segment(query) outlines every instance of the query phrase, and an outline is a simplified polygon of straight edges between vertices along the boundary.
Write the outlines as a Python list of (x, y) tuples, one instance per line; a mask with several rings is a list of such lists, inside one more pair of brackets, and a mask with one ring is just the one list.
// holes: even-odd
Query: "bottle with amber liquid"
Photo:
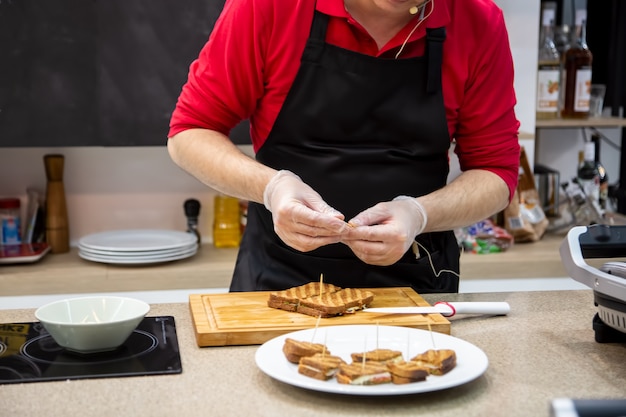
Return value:
[(213, 240), (214, 246), (218, 248), (235, 247), (239, 246), (241, 239), (241, 222), (240, 203), (237, 198), (225, 195), (216, 195), (214, 199), (214, 212), (213, 235)]
[(589, 117), (590, 101), (590, 93), (592, 73), (592, 54), (587, 45), (586, 38), (586, 23), (587, 13), (585, 9), (576, 10), (576, 36), (575, 40), (565, 53), (563, 59), (563, 67), (562, 84), (564, 87), (564, 94), (563, 107), (561, 113), (562, 118), (574, 118), (583, 119)]
[(558, 117), (559, 103), (559, 94), (561, 73), (560, 62), (560, 55), (556, 48), (553, 38), (553, 33), (555, 10), (552, 8), (545, 8), (542, 13), (542, 24), (538, 57), (537, 92), (536, 115), (536, 119), (553, 119)]

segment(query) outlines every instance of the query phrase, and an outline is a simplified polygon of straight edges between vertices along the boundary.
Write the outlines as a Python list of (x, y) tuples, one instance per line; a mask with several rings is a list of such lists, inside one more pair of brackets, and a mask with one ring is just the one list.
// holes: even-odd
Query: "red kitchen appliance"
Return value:
[[(626, 230), (626, 226), (597, 224), (590, 226), (576, 226), (570, 230), (560, 246), (560, 254), (562, 262), (570, 277), (593, 289), (594, 295), (594, 302), (598, 308), (598, 312), (593, 319), (593, 328), (595, 332), (595, 340), (600, 343), (615, 342), (626, 342)], [(587, 264), (585, 260), (590, 258), (621, 258), (625, 261), (618, 260), (604, 263), (600, 269)]]

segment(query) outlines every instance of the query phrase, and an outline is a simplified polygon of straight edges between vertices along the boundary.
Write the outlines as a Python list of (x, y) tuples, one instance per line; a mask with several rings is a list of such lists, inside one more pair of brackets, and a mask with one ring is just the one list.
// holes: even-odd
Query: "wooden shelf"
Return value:
[(577, 119), (536, 119), (536, 128), (567, 128), (590, 127), (594, 127), (598, 128), (603, 127), (626, 127), (626, 118), (612, 117), (603, 117), (599, 118)]
[[(217, 249), (209, 244), (203, 244), (197, 254), (192, 257), (174, 262), (150, 265), (135, 265), (131, 266), (111, 265), (87, 261), (79, 257), (77, 248), (72, 248), (69, 253), (57, 254), (49, 254), (40, 261), (35, 263), (0, 266), (0, 296), (19, 296), (49, 294), (108, 292), (131, 291), (153, 291), (210, 288), (229, 288), (238, 250), (229, 248)], [(461, 275), (463, 280), (486, 279), (563, 277), (568, 276), (559, 257), (558, 248), (565, 234), (546, 234), (541, 241), (531, 243), (515, 244), (505, 252), (483, 255), (468, 253), (461, 253)]]

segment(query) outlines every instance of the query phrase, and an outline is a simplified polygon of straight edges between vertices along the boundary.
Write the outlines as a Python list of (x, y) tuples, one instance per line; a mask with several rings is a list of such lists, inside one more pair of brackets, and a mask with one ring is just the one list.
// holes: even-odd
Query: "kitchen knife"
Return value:
[(456, 314), (478, 314), (501, 315), (505, 315), (510, 312), (510, 305), (506, 302), (436, 302), (433, 306), (425, 307), (397, 307), (375, 308), (366, 308), (362, 310), (363, 312), (389, 314), (440, 314), (447, 317), (453, 316)]

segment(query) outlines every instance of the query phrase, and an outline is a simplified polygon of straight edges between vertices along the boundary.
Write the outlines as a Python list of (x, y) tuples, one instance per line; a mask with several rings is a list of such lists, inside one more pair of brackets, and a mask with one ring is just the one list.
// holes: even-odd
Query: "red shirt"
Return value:
[[(207, 128), (227, 134), (242, 120), (250, 118), (252, 143), (255, 152), (261, 147), (268, 136), (299, 68), (301, 55), (308, 37), (315, 7), (330, 17), (326, 42), (361, 53), (384, 58), (393, 58), (415, 25), (414, 19), (380, 50), (373, 39), (345, 10), (343, 0), (227, 0), (224, 9), (199, 57), (190, 65), (189, 78), (183, 89), (171, 119), (169, 137), (190, 128)], [(434, 0), (426, 6), (426, 14), (434, 4), (434, 10), (410, 37), (399, 58), (419, 56), (424, 54), (426, 27), (446, 27), (442, 73), (442, 85), (450, 139), (456, 141), (456, 149), (462, 170), (483, 169), (496, 173), (508, 184), (512, 198), (518, 179), (519, 145), (517, 137), (519, 125), (514, 113), (513, 66), (506, 28), (501, 10), (490, 0)]]

